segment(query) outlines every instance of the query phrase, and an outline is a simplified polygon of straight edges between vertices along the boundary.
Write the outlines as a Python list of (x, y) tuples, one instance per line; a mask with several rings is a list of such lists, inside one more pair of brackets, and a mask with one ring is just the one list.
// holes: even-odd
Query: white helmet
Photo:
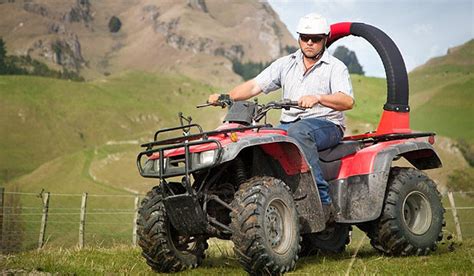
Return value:
[(311, 14), (306, 15), (300, 19), (297, 28), (297, 33), (302, 34), (323, 34), (328, 35), (330, 31), (330, 27), (327, 22), (325, 18), (320, 15), (315, 13), (311, 13)]

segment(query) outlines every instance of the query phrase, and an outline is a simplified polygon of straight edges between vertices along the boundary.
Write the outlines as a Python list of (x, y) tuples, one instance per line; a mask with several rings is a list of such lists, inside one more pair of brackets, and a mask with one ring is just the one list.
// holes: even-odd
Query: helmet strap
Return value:
[(324, 45), (321, 50), (317, 53), (315, 57), (313, 58), (312, 59), (316, 61), (320, 59), (324, 53), (326, 48), (325, 45)]

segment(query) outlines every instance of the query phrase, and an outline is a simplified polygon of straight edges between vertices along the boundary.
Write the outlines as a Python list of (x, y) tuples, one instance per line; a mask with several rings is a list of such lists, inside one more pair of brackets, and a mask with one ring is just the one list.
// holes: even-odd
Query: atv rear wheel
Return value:
[(346, 245), (350, 243), (350, 238), (351, 226), (342, 224), (336, 224), (333, 228), (322, 231), (323, 232), (306, 234), (302, 235), (302, 243), (301, 256), (310, 256), (315, 254), (320, 251), (323, 253), (342, 253), (345, 249)]
[(444, 219), (444, 208), (442, 207), (440, 195), (436, 188), (435, 183), (422, 172), (412, 168), (392, 168), (388, 183), (388, 192), (385, 199), (383, 213), (377, 224), (373, 236), (372, 245), (378, 249), (392, 255), (425, 255), (436, 249), (436, 243), (442, 239), (442, 228), (445, 224)]
[(300, 236), (299, 231), (298, 216), (293, 198), (289, 188), (281, 180), (270, 177), (254, 177), (241, 185), (232, 203), (231, 226), (233, 233), (232, 238), (235, 253), (245, 270), (251, 274), (280, 274), (294, 269), (298, 258)]
[(148, 265), (154, 270), (158, 272), (176, 272), (190, 268), (194, 268), (200, 265), (204, 256), (204, 252), (208, 247), (207, 242), (205, 237), (195, 237), (179, 235), (172, 225), (169, 220), (163, 203), (163, 199), (160, 187), (154, 187), (142, 201), (138, 213), (137, 225), (138, 243), (142, 250), (142, 254), (145, 258)]

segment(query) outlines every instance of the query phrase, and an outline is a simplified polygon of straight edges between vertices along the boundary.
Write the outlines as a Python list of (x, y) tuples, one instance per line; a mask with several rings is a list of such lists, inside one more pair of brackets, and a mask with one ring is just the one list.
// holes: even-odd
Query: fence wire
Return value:
[[(9, 253), (35, 249), (40, 245), (40, 235), (43, 221), (45, 223), (42, 247), (72, 247), (80, 245), (80, 226), (82, 194), (50, 194), (46, 222), (45, 220), (43, 198), (44, 194), (13, 192), (4, 192), (2, 205), (0, 207), (0, 253)], [(129, 195), (87, 195), (83, 238), (84, 246), (110, 246), (122, 244), (132, 245), (134, 240), (136, 205), (137, 196)], [(454, 196), (457, 213), (463, 238), (474, 238), (474, 192), (454, 192)], [(446, 209), (445, 218), (447, 224), (444, 231), (449, 235), (457, 235), (451, 206), (445, 193), (443, 197), (443, 205)], [(140, 200), (144, 195), (138, 195)]]
[[(81, 217), (81, 206), (82, 194), (50, 194), (46, 218), (44, 213), (43, 194), (12, 192), (4, 192), (3, 199), (3, 209), (0, 205), (0, 253), (11, 253), (34, 249), (41, 247), (72, 247), (79, 246)], [(136, 209), (136, 196), (132, 195), (127, 196), (121, 195), (87, 195), (83, 233), (84, 246), (110, 246), (120, 244), (133, 244), (134, 220)], [(40, 236), (43, 228), (44, 236), (42, 242)], [(43, 220), (46, 225), (42, 227)]]

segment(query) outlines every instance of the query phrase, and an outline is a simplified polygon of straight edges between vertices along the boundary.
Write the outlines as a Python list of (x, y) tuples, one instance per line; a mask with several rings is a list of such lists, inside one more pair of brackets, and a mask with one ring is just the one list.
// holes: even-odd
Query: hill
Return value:
[[(130, 72), (112, 78), (108, 78), (86, 83), (81, 83), (36, 77), (18, 76), (0, 76), (0, 127), (3, 134), (0, 139), (0, 149), (1, 153), (0, 164), (2, 182), (30, 172), (45, 162), (85, 149), (92, 149), (111, 141), (134, 140), (136, 145), (141, 137), (146, 136), (148, 140), (152, 131), (166, 125), (177, 122), (175, 106), (180, 106), (182, 111), (194, 111), (193, 106), (204, 101), (209, 93), (215, 89), (182, 76), (164, 75), (158, 76), (142, 72)], [(200, 112), (194, 117), (203, 118)]]
[(262, 62), (273, 60), (286, 52), (287, 46), (294, 46), (296, 42), (268, 3), (261, 1), (238, 1), (202, 0), (157, 1), (145, 0), (116, 1), (110, 0), (97, 1), (81, 0), (69, 1), (15, 0), (0, 0), (0, 36), (5, 39), (9, 53), (17, 55), (29, 55), (47, 63), (54, 68), (64, 68), (79, 72), (88, 79), (97, 79), (104, 75), (115, 74), (128, 70), (138, 70), (150, 72), (169, 72), (187, 75), (202, 82), (217, 84), (235, 83), (241, 79), (232, 70), (232, 60)]
[(412, 116), (412, 127), (419, 129), (432, 130), (441, 135), (453, 138), (457, 140), (463, 139), (474, 145), (474, 130), (472, 127), (472, 119), (474, 115), (474, 40), (471, 40), (466, 43), (457, 47), (448, 50), (447, 55), (431, 59), (430, 61), (411, 72), (409, 76), (410, 79)]

